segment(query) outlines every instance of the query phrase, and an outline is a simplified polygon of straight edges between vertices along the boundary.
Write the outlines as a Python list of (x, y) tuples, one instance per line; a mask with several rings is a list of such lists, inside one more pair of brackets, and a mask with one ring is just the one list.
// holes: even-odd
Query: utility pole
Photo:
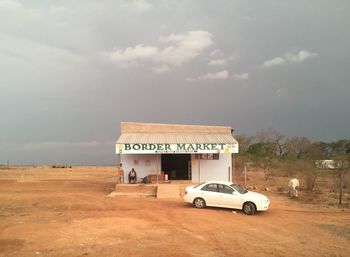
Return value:
[(235, 159), (233, 152), (231, 155), (232, 171), (232, 181), (234, 184), (236, 179), (235, 178), (236, 174)]
[(10, 163), (8, 159), (7, 161), (7, 169), (11, 168), (10, 167)]

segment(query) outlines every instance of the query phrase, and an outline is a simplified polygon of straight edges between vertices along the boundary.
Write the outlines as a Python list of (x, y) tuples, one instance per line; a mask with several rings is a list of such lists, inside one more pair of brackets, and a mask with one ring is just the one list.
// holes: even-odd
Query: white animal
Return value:
[(294, 178), (289, 181), (288, 186), (289, 190), (288, 190), (290, 197), (298, 197), (299, 181), (298, 179)]

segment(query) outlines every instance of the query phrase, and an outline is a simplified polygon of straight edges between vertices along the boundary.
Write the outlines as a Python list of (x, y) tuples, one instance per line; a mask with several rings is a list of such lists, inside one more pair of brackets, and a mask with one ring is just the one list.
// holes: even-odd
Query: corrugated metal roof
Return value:
[(134, 133), (123, 133), (119, 138), (117, 142), (119, 144), (165, 144), (198, 144), (207, 143), (238, 144), (237, 140), (233, 138), (233, 136), (229, 134), (164, 134), (146, 133), (148, 134)]
[(210, 126), (196, 125), (174, 124), (147, 123), (123, 122), (121, 122), (121, 134), (128, 133), (138, 133), (136, 134), (143, 133), (150, 133), (163, 134), (163, 133), (167, 134), (172, 133), (181, 134), (185, 133), (190, 134), (231, 134), (232, 127), (222, 126)]

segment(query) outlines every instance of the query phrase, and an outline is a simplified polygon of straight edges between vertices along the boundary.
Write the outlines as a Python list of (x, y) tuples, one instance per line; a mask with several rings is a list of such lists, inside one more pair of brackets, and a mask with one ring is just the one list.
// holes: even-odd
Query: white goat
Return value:
[(295, 178), (294, 178), (290, 180), (288, 184), (289, 191), (287, 192), (289, 192), (289, 196), (292, 197), (298, 197), (298, 191), (297, 191), (299, 188), (299, 180)]

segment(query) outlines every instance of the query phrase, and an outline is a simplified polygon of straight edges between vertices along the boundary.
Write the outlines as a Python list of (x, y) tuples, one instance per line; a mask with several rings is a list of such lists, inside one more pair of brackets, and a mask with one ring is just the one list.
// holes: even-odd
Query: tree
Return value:
[(251, 160), (261, 166), (263, 170), (266, 181), (270, 176), (270, 170), (273, 164), (273, 163), (275, 156), (275, 147), (274, 143), (268, 142), (261, 142), (250, 145), (247, 151), (248, 154)]
[(311, 146), (311, 142), (308, 138), (304, 137), (293, 137), (289, 139), (287, 139), (285, 145), (286, 147), (289, 155), (295, 155), (297, 159), (303, 158), (306, 154), (307, 153), (310, 146)]
[(272, 143), (276, 146), (274, 146), (275, 150), (275, 154), (280, 158), (285, 154), (287, 150), (285, 146), (285, 137), (283, 134), (272, 128), (269, 128), (265, 130), (261, 130), (261, 131), (257, 133), (256, 140), (257, 138), (258, 142), (263, 142), (268, 143), (266, 142)]
[(242, 134), (236, 136), (235, 137), (239, 144), (239, 152), (241, 153), (245, 153), (248, 149), (249, 147), (252, 143), (254, 138), (253, 136), (249, 136)]

